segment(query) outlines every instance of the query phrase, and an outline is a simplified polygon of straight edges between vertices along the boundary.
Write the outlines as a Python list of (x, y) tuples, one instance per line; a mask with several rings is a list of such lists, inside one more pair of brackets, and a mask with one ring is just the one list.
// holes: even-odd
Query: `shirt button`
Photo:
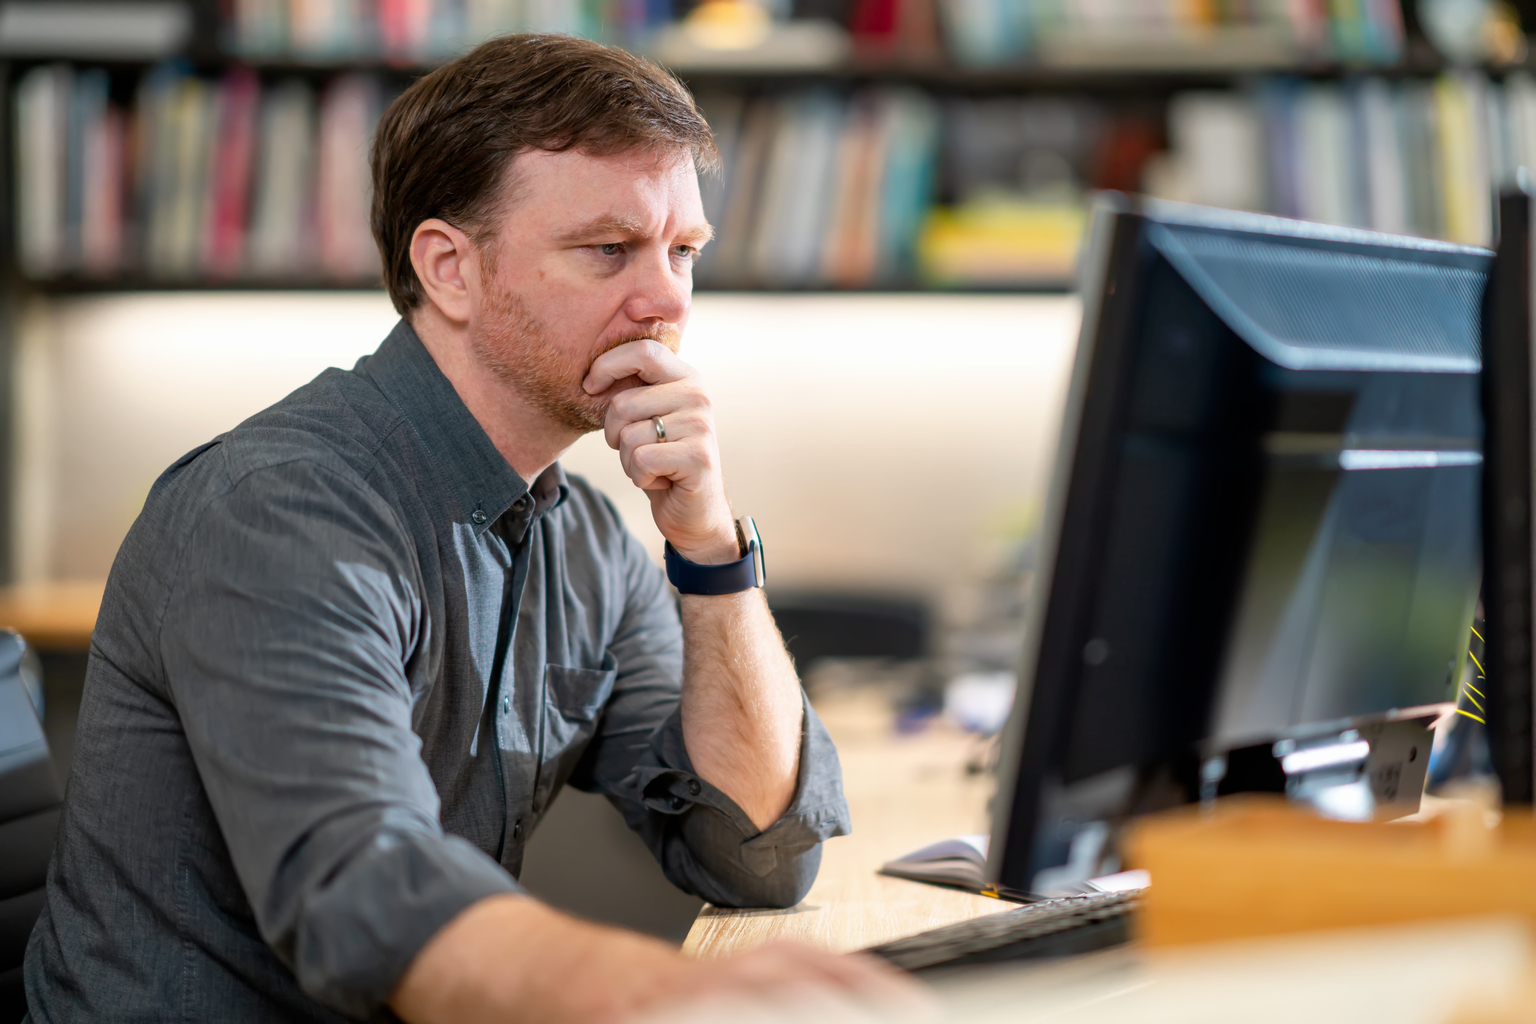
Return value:
[(503, 700), (503, 713), (510, 713), (510, 699), (509, 695), (504, 695)]
[(517, 819), (514, 824), (512, 832), (513, 838), (516, 841), (520, 841), (523, 831), (523, 826), (522, 819)]
[(701, 783), (697, 780), (689, 780), (687, 789), (692, 796), (699, 796), (702, 790)]
[(484, 524), (487, 520), (487, 515), (482, 509), (475, 509), (472, 513), (470, 518), (474, 524), (479, 525)]

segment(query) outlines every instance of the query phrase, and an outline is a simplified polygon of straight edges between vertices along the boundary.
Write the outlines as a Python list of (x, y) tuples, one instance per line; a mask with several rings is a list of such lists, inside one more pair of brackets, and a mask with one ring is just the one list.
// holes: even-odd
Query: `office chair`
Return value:
[(43, 906), (46, 872), (58, 825), (62, 792), (54, 771), (37, 704), (29, 692), (23, 669), (27, 648), (20, 635), (0, 629), (0, 1024), (13, 1024), (26, 1015), (21, 966), (28, 938)]
[(768, 597), (770, 609), (798, 671), (804, 674), (816, 660), (825, 657), (878, 657), (898, 659), (918, 658), (928, 653), (930, 625), (927, 605), (918, 599), (874, 594), (770, 591)]

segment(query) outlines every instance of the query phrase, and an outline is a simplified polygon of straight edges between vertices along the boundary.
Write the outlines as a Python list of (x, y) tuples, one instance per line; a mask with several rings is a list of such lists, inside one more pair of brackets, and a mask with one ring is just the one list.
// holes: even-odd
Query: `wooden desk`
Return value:
[(0, 588), (0, 625), (20, 633), (34, 649), (57, 651), (83, 651), (88, 649), (104, 590), (104, 581), (24, 584)]
[(820, 873), (805, 901), (787, 910), (736, 911), (705, 906), (684, 943), (683, 951), (702, 958), (720, 956), (783, 938), (797, 939), (834, 951), (854, 950), (954, 922), (1008, 909), (1012, 904), (876, 874), (881, 864), (932, 843), (957, 835), (989, 831), (986, 806), (993, 786), (989, 777), (964, 775), (964, 765), (978, 741), (940, 722), (916, 736), (900, 737), (892, 731), (890, 710), (876, 693), (858, 693), (818, 703), (818, 711), (838, 746), (853, 823), (852, 834), (825, 843)]

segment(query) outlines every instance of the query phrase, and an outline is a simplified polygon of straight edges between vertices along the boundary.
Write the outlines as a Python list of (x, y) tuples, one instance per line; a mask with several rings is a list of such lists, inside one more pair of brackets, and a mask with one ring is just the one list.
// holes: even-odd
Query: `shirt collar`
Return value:
[[(471, 527), (477, 537), (531, 489), (496, 448), (419, 339), (413, 328), (402, 318), (375, 353), (360, 360), (354, 371), (370, 379), (410, 424), (426, 446), (460, 505), (454, 516)], [(540, 513), (561, 504), (569, 490), (563, 470), (555, 463), (536, 479), (530, 493)]]

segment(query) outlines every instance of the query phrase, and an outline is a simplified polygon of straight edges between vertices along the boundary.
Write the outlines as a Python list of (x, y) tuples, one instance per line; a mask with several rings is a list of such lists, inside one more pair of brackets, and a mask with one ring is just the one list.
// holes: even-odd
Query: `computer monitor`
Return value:
[(1484, 473), (1484, 667), (1482, 727), (1487, 729), (1491, 758), (1506, 804), (1531, 805), (1536, 784), (1536, 765), (1533, 756), (1533, 600), (1532, 362), (1533, 230), (1533, 197), (1518, 187), (1500, 196), (1500, 238), (1487, 292), (1484, 329), (1483, 403), (1486, 428)]
[(1492, 254), (1477, 248), (1111, 195), (1099, 204), (1085, 256), (1083, 324), (1047, 506), (1015, 706), (1003, 739), (987, 878), (999, 891), (1050, 894), (1116, 868), (1118, 826), (1131, 815), (1239, 790), (1280, 790), (1346, 817), (1416, 808), (1432, 737), (1427, 727), (1453, 696), (1480, 583), (1480, 310)]

